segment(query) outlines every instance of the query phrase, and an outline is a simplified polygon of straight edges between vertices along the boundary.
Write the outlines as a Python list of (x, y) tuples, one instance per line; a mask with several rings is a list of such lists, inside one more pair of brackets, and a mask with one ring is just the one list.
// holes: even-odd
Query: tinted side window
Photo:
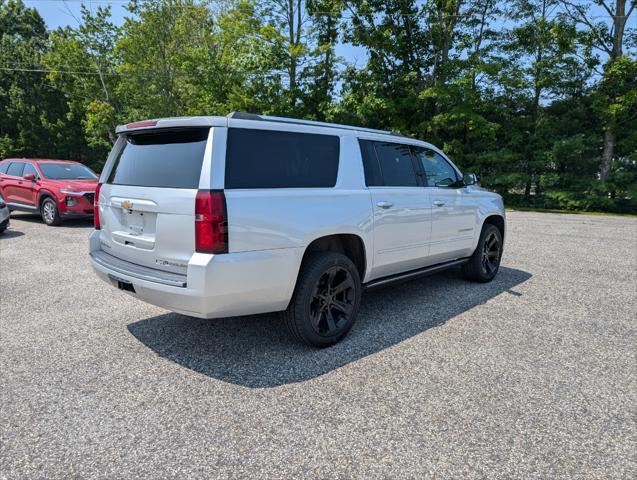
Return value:
[(125, 144), (116, 157), (115, 163), (109, 175), (108, 183), (119, 185), (127, 185), (149, 187), (180, 188), (194, 189), (198, 187), (209, 128), (191, 128), (189, 129), (161, 130), (127, 135)]
[(225, 188), (291, 188), (334, 187), (336, 183), (339, 163), (340, 139), (338, 136), (265, 130), (230, 128), (228, 134), (225, 174)]
[(414, 148), (415, 157), (419, 161), (426, 176), (428, 186), (447, 187), (455, 184), (458, 180), (456, 170), (440, 155), (432, 150), (423, 148)]
[(24, 167), (24, 162), (12, 162), (9, 167), (7, 171), (7, 175), (10, 175), (20, 177), (22, 176), (22, 172)]
[(412, 160), (411, 150), (409, 146), (400, 144), (385, 142), (373, 142), (381, 172), (384, 186), (418, 186), (416, 174)]
[(383, 181), (382, 174), (374, 146), (374, 141), (359, 139), (359, 143), (363, 162), (366, 186), (383, 186)]
[(22, 175), (23, 176), (30, 173), (35, 175), (36, 178), (39, 178), (39, 175), (37, 171), (33, 165), (29, 163), (26, 163), (24, 167), (24, 169)]
[(6, 173), (8, 168), (10, 164), (10, 162), (4, 162), (0, 163), (0, 173), (4, 174)]

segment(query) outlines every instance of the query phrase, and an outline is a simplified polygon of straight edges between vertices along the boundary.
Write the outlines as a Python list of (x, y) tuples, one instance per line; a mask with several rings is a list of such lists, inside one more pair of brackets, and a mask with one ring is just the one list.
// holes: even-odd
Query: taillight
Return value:
[(228, 252), (228, 234), (227, 215), (225, 197), (223, 190), (199, 190), (196, 195), (195, 208), (195, 246), (196, 252), (219, 254)]
[(97, 231), (101, 229), (99, 213), (99, 200), (100, 190), (102, 185), (103, 184), (99, 183), (98, 184), (95, 191), (94, 198), (94, 206), (93, 210), (94, 214), (94, 227)]

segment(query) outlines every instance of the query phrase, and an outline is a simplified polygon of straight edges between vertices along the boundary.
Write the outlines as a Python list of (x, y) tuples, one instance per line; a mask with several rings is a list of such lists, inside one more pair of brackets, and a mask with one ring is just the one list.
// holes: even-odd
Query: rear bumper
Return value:
[(109, 255), (101, 250), (99, 243), (99, 231), (93, 231), (90, 237), (91, 252), (90, 257), (93, 268), (100, 278), (114, 286), (132, 285), (134, 291), (122, 290), (146, 302), (182, 314), (202, 318), (214, 318), (261, 313), (284, 310), (291, 299), (302, 255), (302, 249), (282, 249), (254, 252), (244, 252), (215, 255), (194, 253), (189, 261), (186, 275), (171, 273), (134, 264)]

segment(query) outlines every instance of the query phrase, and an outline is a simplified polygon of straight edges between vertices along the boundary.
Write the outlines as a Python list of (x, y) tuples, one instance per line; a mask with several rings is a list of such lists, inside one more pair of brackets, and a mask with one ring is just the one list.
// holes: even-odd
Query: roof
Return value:
[(115, 132), (119, 134), (131, 131), (137, 131), (156, 128), (222, 126), (228, 126), (229, 120), (245, 120), (263, 122), (283, 123), (297, 125), (303, 125), (353, 131), (385, 135), (402, 136), (393, 132), (366, 128), (357, 126), (346, 125), (308, 120), (264, 115), (241, 112), (233, 112), (225, 117), (217, 116), (183, 117), (175, 117), (156, 119), (141, 121), (118, 126)]
[(68, 160), (55, 159), (39, 158), (16, 158), (11, 157), (0, 160), (1, 161), (18, 161), (37, 162), (41, 162), (62, 163), (81, 163), (76, 161)]

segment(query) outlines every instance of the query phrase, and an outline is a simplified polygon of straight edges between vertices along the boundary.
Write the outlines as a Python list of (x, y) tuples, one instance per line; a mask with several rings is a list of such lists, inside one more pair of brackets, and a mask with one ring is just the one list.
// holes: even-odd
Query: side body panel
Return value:
[[(6, 174), (0, 174), (2, 177), (1, 186), (2, 184), (2, 192), (6, 202), (10, 204), (16, 204), (23, 205), (24, 201), (21, 198), (20, 189), (20, 185), (22, 182), (22, 178), (18, 176), (12, 175), (7, 172)], [(12, 161), (11, 163), (16, 163)]]
[(367, 280), (371, 280), (376, 278), (422, 267), (427, 261), (432, 224), (430, 199), (427, 191), (422, 187), (368, 187), (371, 194), (374, 213), (374, 251), (373, 268)]
[(425, 188), (430, 192), (432, 204), (432, 233), (429, 254), (429, 265), (464, 257), (470, 256), (473, 250), (472, 246), (476, 228), (480, 228), (475, 212), (477, 207), (476, 198), (467, 198), (466, 188), (448, 188), (429, 187)]

